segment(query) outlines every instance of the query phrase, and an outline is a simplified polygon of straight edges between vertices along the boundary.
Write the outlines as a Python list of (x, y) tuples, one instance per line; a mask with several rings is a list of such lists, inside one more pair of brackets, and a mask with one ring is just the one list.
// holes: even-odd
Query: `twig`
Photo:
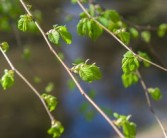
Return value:
[(145, 95), (148, 106), (148, 107), (150, 111), (151, 112), (158, 123), (165, 137), (166, 138), (167, 138), (167, 135), (165, 130), (162, 124), (162, 123), (159, 118), (156, 114), (150, 100), (148, 92), (147, 87), (139, 71), (137, 71), (137, 74), (140, 80), (140, 82), (144, 90)]
[[(37, 27), (41, 33), (47, 44), (47, 45), (52, 53), (53, 53), (62, 65), (72, 79), (74, 81), (82, 96), (86, 98), (89, 103), (91, 103), (93, 107), (97, 110), (112, 127), (119, 136), (120, 138), (124, 138), (123, 134), (120, 131), (116, 126), (112, 120), (107, 116), (95, 102), (90, 98), (82, 88), (73, 75), (70, 70), (67, 66), (61, 59), (58, 55), (57, 53), (52, 47), (46, 36), (44, 32), (40, 26), (36, 21), (34, 21)], [(33, 17), (31, 13), (24, 2), (22, 1), (24, 0), (20, 0), (21, 3), (24, 8), (29, 15)]]
[(86, 9), (82, 4), (80, 1), (81, 0), (77, 0), (78, 5), (79, 5), (84, 12), (89, 18), (93, 19), (94, 23), (95, 22), (109, 34), (121, 44), (124, 48), (133, 53), (133, 55), (138, 57), (140, 59), (147, 62), (156, 67), (166, 72), (167, 72), (167, 68), (165, 68), (155, 63), (144, 58), (139, 55), (138, 55), (131, 49), (125, 44), (113, 33), (98, 21), (88, 13)]
[(30, 82), (16, 69), (6, 54), (2, 49), (0, 46), (0, 50), (3, 55), (8, 63), (12, 70), (15, 71), (16, 74), (25, 82), (36, 95), (40, 100), (42, 103), (52, 123), (54, 121), (55, 119), (52, 115), (48, 109), (48, 108), (44, 100), (41, 96), (40, 94)]

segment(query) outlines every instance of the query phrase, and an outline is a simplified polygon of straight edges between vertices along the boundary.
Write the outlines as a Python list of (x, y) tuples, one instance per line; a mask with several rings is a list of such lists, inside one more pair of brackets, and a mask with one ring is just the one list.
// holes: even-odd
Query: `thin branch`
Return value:
[(140, 80), (140, 82), (144, 90), (145, 96), (146, 96), (146, 100), (148, 105), (148, 107), (150, 111), (151, 112), (158, 123), (165, 137), (166, 138), (167, 138), (166, 130), (165, 130), (164, 126), (163, 126), (161, 121), (157, 115), (156, 114), (150, 100), (148, 92), (147, 87), (139, 71), (137, 71), (137, 74)]
[(48, 109), (48, 108), (44, 100), (41, 96), (40, 94), (30, 82), (16, 69), (6, 54), (2, 49), (0, 46), (0, 50), (6, 60), (13, 71), (15, 71), (16, 74), (26, 83), (29, 87), (36, 95), (38, 97), (42, 103), (52, 123), (55, 119), (54, 118)]
[(88, 13), (86, 9), (82, 4), (80, 1), (81, 0), (77, 0), (78, 5), (79, 5), (84, 12), (89, 18), (93, 19), (94, 23), (95, 22), (109, 34), (115, 39), (127, 50), (133, 53), (133, 55), (138, 57), (140, 59), (147, 62), (156, 67), (166, 72), (167, 72), (167, 68), (165, 68), (155, 63), (144, 58), (139, 55), (138, 55), (124, 43), (113, 33), (107, 28), (98, 21)]
[[(44, 32), (40, 26), (36, 21), (34, 21), (37, 27), (41, 33), (47, 44), (47, 45), (52, 53), (53, 53), (62, 65), (66, 71), (75, 83), (80, 92), (82, 96), (86, 98), (88, 102), (92, 104), (92, 105), (103, 117), (110, 125), (115, 131), (119, 136), (120, 138), (124, 138), (123, 134), (120, 131), (116, 126), (112, 120), (107, 116), (95, 102), (90, 98), (82, 88), (71, 72), (69, 68), (67, 66), (61, 59), (58, 55), (57, 53), (52, 47), (46, 36)], [(24, 2), (22, 1), (24, 0), (20, 0), (21, 3), (24, 8), (29, 15), (33, 17), (31, 13)]]

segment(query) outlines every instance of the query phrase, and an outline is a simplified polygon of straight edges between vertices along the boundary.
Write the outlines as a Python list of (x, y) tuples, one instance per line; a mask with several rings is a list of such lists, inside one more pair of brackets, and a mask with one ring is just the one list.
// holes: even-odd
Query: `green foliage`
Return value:
[(31, 52), (30, 48), (26, 47), (23, 49), (22, 57), (24, 60), (29, 61), (31, 57)]
[(139, 33), (135, 28), (131, 27), (129, 30), (132, 37), (134, 38), (138, 38), (139, 34)]
[(23, 15), (21, 15), (19, 20), (18, 21), (18, 29), (24, 32), (27, 31), (29, 24), (33, 21), (32, 16), (31, 16), (27, 14)]
[(151, 33), (148, 31), (142, 31), (141, 34), (142, 39), (147, 43), (149, 43), (151, 39)]
[(130, 36), (129, 32), (127, 32), (126, 33), (125, 28), (121, 29), (114, 30), (114, 34), (118, 36), (122, 42), (126, 43), (124, 44), (129, 44), (130, 40)]
[(71, 71), (77, 74), (79, 74), (80, 78), (84, 81), (91, 83), (93, 81), (98, 80), (102, 78), (102, 75), (100, 71), (99, 67), (96, 66), (95, 63), (91, 64), (87, 64), (87, 60), (86, 62), (74, 65), (71, 69)]
[(161, 92), (159, 88), (148, 88), (148, 91), (152, 98), (153, 99), (156, 101), (160, 100), (162, 97), (162, 96)]
[(44, 93), (41, 95), (43, 99), (44, 99), (47, 104), (49, 111), (52, 111), (56, 108), (57, 104), (57, 98), (49, 94), (45, 93)]
[(122, 115), (117, 114), (119, 113), (115, 113), (113, 114), (114, 116), (117, 120), (116, 119), (115, 123), (117, 126), (122, 128), (125, 138), (135, 138), (136, 132), (136, 124), (132, 122), (129, 121), (129, 120), (131, 116), (131, 115), (126, 116)]
[(92, 39), (95, 40), (102, 34), (103, 30), (93, 19), (85, 18), (84, 18), (80, 20), (77, 26), (77, 28), (78, 34), (84, 36), (82, 35), (86, 35), (88, 36)]
[(67, 26), (63, 26), (53, 25), (53, 29), (52, 29), (47, 32), (48, 38), (51, 42), (55, 44), (59, 44), (60, 37), (61, 35), (62, 40), (64, 40), (67, 44), (71, 44), (72, 40), (72, 36), (71, 35), (68, 31), (66, 27)]
[(2, 88), (5, 90), (8, 88), (11, 88), (9, 87), (13, 86), (14, 82), (14, 71), (13, 70), (9, 70), (5, 69), (4, 71), (4, 75), (2, 76), (0, 81), (1, 83)]
[(45, 88), (45, 92), (48, 93), (52, 92), (54, 88), (54, 83), (53, 82), (49, 82)]
[(165, 36), (165, 35), (167, 31), (167, 24), (163, 23), (164, 24), (160, 24), (157, 31), (159, 37), (161, 37)]
[[(144, 58), (145, 59), (149, 60), (150, 61), (152, 60), (150, 58), (147, 54), (147, 53), (139, 51), (138, 50), (138, 55)], [(143, 61), (144, 66), (146, 67), (150, 67), (150, 63), (149, 63), (145, 61)]]
[(21, 12), (21, 10), (19, 6), (19, 1), (5, 0), (0, 0), (0, 30), (3, 31), (10, 31), (12, 28), (12, 24), (16, 24), (14, 23), (17, 18), (18, 18), (18, 14), (22, 13)]
[[(70, 1), (74, 4), (77, 3), (77, 0), (72, 0)], [(89, 0), (80, 0), (80, 2), (85, 3)]]
[(122, 60), (122, 69), (124, 73), (129, 73), (134, 71), (139, 68), (139, 62), (136, 56), (134, 56), (132, 52), (129, 51), (125, 53)]
[(54, 138), (59, 138), (62, 134), (64, 132), (64, 128), (60, 122), (59, 121), (55, 121), (51, 123), (53, 124), (52, 125), (50, 129), (48, 130), (48, 134), (52, 135), (53, 137)]
[(123, 72), (122, 77), (122, 81), (125, 88), (126, 86), (126, 88), (137, 82), (138, 82), (139, 79), (137, 73), (136, 75), (136, 71), (139, 67), (139, 62), (136, 56), (134, 56), (132, 52), (129, 51), (125, 53), (122, 60), (122, 68)]
[(135, 73), (137, 72), (132, 72), (130, 73), (123, 73), (122, 76), (122, 81), (125, 88), (126, 88), (132, 85), (133, 84), (137, 83), (139, 79), (137, 74)]
[(7, 42), (2, 42), (0, 45), (3, 51), (6, 52), (9, 48), (9, 46)]

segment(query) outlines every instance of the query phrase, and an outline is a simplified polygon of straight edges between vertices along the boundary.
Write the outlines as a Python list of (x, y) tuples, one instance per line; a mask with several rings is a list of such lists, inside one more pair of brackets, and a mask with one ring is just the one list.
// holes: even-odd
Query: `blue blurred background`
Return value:
[[(40, 23), (42, 27), (46, 32), (51, 28), (53, 24), (66, 25), (73, 36), (73, 43), (69, 46), (61, 42), (61, 47), (54, 47), (56, 51), (64, 53), (64, 61), (70, 68), (76, 58), (86, 59), (90, 59), (89, 63), (96, 63), (100, 68), (103, 74), (102, 80), (94, 82), (90, 84), (85, 83), (80, 80), (79, 81), (84, 90), (90, 94), (94, 94), (94, 101), (104, 110), (111, 116), (111, 112), (117, 112), (125, 115), (132, 114), (131, 120), (137, 124), (137, 138), (159, 138), (163, 137), (161, 130), (148, 108), (142, 87), (139, 83), (134, 85), (129, 88), (125, 89), (122, 84), (121, 77), (122, 73), (121, 66), (121, 60), (123, 55), (126, 51), (119, 43), (106, 33), (94, 42), (88, 38), (79, 36), (76, 31), (76, 26), (79, 20), (79, 13), (82, 12), (79, 6), (71, 4), (69, 0), (30, 0), (26, 2), (32, 5), (32, 9), (37, 12), (41, 12), (42, 19)], [(53, 82), (55, 87), (52, 93), (58, 98), (58, 107), (53, 113), (56, 119), (60, 120), (65, 128), (62, 138), (116, 138), (117, 135), (104, 119), (91, 107), (81, 95), (77, 88), (69, 89), (70, 78), (60, 64), (50, 52), (45, 42), (40, 34), (31, 32), (23, 33), (17, 30), (17, 19), (20, 17), (17, 14), (15, 19), (10, 20), (11, 29), (7, 31), (0, 28), (0, 42), (4, 41), (8, 41), (10, 45), (10, 49), (8, 55), (18, 70), (20, 70), (25, 76), (42, 93), (49, 82)], [(47, 134), (47, 130), (50, 126), (49, 119), (39, 100), (23, 81), (16, 75), (15, 85), (8, 90), (4, 91), (0, 87), (0, 138), (48, 138), (52, 137)], [(104, 0), (106, 1), (98, 0), (96, 1), (106, 9), (115, 9), (128, 21), (134, 24), (141, 25), (148, 25), (157, 26), (161, 23), (167, 23), (167, 1), (163, 0), (139, 0)], [(153, 102), (156, 112), (161, 119), (166, 129), (167, 127), (167, 112), (166, 108), (167, 102), (167, 73), (164, 72), (154, 67), (146, 68), (141, 67), (140, 71), (148, 87), (158, 87), (162, 90), (163, 97), (161, 101)], [(162, 65), (167, 66), (167, 58), (166, 54), (167, 48), (167, 44), (166, 37), (159, 39), (153, 30), (151, 42), (149, 45), (140, 40), (134, 41), (130, 44), (135, 51), (142, 50), (148, 53), (154, 62)], [(0, 73), (3, 74), (3, 70), (9, 67), (2, 55), (0, 55)], [(31, 55), (28, 61), (23, 59), (23, 52), (26, 48), (30, 50)], [(18, 2), (16, 9), (22, 9), (20, 13), (24, 14), (24, 11)], [(39, 84), (34, 82), (34, 78), (40, 78)], [(0, 12), (1, 19), (4, 15)], [(14, 3), (19, 1), (10, 1)]]

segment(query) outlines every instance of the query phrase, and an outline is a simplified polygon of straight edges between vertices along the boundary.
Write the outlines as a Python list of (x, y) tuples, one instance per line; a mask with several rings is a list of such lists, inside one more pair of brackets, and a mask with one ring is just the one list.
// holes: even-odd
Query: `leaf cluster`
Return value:
[(56, 97), (46, 93), (44, 93), (41, 95), (43, 99), (44, 99), (47, 104), (49, 111), (52, 111), (56, 108), (57, 104), (57, 98)]
[(122, 60), (122, 68), (123, 72), (122, 77), (123, 85), (126, 87), (128, 87), (137, 82), (138, 82), (138, 78), (139, 79), (137, 74), (136, 71), (139, 67), (139, 65), (140, 65), (138, 60), (136, 56), (134, 56), (132, 52), (129, 51), (125, 53)]
[(77, 64), (72, 67), (71, 70), (73, 72), (77, 74), (79, 74), (80, 78), (84, 81), (91, 83), (93, 81), (98, 80), (102, 78), (102, 74), (99, 68), (99, 67), (96, 66), (95, 63), (91, 64), (87, 64), (87, 62), (83, 62), (78, 64)]
[(48, 134), (52, 135), (53, 138), (59, 138), (64, 131), (64, 127), (62, 126), (61, 122), (57, 121), (53, 121), (52, 125), (48, 131)]
[(117, 126), (122, 128), (125, 138), (135, 138), (136, 132), (136, 124), (132, 122), (129, 121), (129, 120), (131, 116), (131, 115), (126, 116), (124, 115), (120, 115), (117, 113), (112, 114), (114, 115), (114, 116), (117, 120), (116, 119), (115, 123)]
[(50, 41), (51, 42), (57, 45), (58, 43), (59, 45), (60, 36), (62, 39), (63, 40), (68, 44), (71, 44), (72, 40), (72, 36), (71, 35), (67, 29), (66, 26), (63, 26), (53, 25), (53, 29), (52, 29), (47, 32), (48, 38)]

